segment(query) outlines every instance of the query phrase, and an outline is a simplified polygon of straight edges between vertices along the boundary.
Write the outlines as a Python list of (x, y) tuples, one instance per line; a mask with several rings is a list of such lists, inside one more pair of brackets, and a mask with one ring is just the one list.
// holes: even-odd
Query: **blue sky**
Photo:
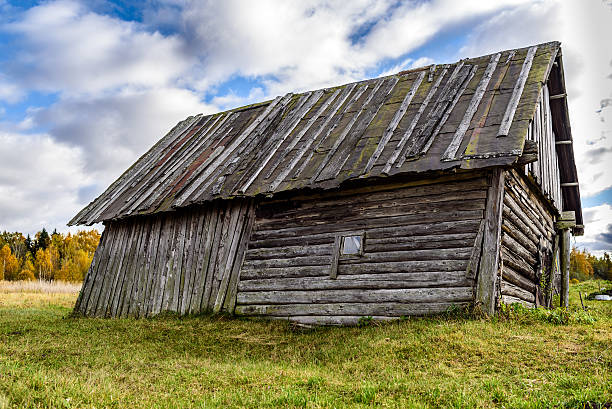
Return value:
[(452, 62), (462, 58), (554, 40), (562, 41), (570, 110), (587, 232), (576, 244), (599, 252), (612, 249), (612, 179), (609, 172), (612, 155), (612, 5), (609, 0), (564, 1), (560, 0), (501, 0), (496, 2), (440, 0), (423, 1), (359, 0), (347, 1), (311, 0), (298, 2), (229, 0), (221, 2), (166, 0), (125, 2), (101, 0), (14, 1), (0, 0), (0, 229), (33, 233), (43, 227), (65, 231), (67, 220), (102, 191), (179, 120), (196, 113), (210, 113), (271, 98), (281, 94), (341, 84), (434, 63)]

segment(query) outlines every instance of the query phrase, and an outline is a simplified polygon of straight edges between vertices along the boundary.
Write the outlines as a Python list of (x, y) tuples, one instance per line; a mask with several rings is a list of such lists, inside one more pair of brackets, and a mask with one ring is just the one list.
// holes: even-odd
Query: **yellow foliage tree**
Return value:
[(592, 278), (594, 271), (592, 266), (588, 259), (588, 253), (584, 250), (579, 250), (575, 247), (573, 247), (570, 254), (570, 277), (575, 278), (582, 281)]
[(19, 280), (34, 280), (35, 278), (35, 268), (31, 259), (31, 257), (28, 257), (24, 263), (24, 264), (19, 274), (18, 279)]
[(45, 280), (49, 280), (53, 279), (52, 273), (53, 271), (53, 265), (51, 259), (50, 253), (48, 249), (44, 250), (42, 248), (37, 250), (35, 257), (35, 263), (34, 263), (38, 279)]
[(9, 246), (5, 244), (0, 250), (0, 279), (12, 280), (16, 280), (19, 272), (19, 262), (17, 258), (13, 255)]

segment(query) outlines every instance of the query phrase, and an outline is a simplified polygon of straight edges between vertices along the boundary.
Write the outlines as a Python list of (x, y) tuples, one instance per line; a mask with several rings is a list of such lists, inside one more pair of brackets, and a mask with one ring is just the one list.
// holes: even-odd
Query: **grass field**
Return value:
[[(386, 407), (393, 408), (426, 407), (591, 408), (612, 401), (612, 302), (585, 301), (591, 314), (570, 313), (567, 326), (551, 323), (557, 315), (544, 316), (520, 311), (490, 320), (469, 318), (458, 315), (423, 319), (408, 319), (389, 324), (347, 328), (298, 329), (283, 322), (253, 321), (223, 317), (167, 317), (151, 319), (86, 319), (68, 317), (77, 293), (18, 292), (0, 288), (0, 407), (114, 408), (131, 407), (151, 408), (182, 407), (290, 407)], [(612, 283), (590, 281), (572, 286), (572, 305), (580, 305), (578, 290), (585, 294)]]

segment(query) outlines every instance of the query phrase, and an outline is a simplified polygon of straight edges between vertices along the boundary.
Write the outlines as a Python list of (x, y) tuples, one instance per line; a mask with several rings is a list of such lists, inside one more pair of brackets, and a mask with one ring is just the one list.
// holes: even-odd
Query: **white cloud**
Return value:
[(57, 1), (40, 5), (27, 10), (19, 20), (3, 27), (8, 31), (18, 36), (19, 52), (12, 62), (7, 63), (8, 70), (24, 87), (54, 92), (59, 91), (66, 94), (93, 93), (98, 94), (127, 84), (141, 87), (167, 86), (177, 80), (194, 62), (183, 52), (181, 39), (175, 36), (164, 36), (157, 32), (148, 32), (138, 23), (124, 21), (90, 12), (84, 6), (72, 1)]
[(40, 109), (33, 118), (37, 125), (48, 127), (51, 134), (59, 141), (81, 147), (84, 153), (86, 171), (93, 176), (101, 187), (107, 186), (178, 122), (190, 115), (198, 113), (212, 113), (218, 109), (201, 103), (197, 95), (188, 90), (172, 88), (165, 88), (145, 91), (125, 89), (115, 95), (86, 98), (66, 98), (45, 109)]
[(33, 233), (44, 226), (61, 228), (72, 215), (78, 211), (82, 205), (78, 199), (78, 190), (92, 183), (92, 178), (83, 173), (83, 159), (81, 150), (55, 141), (47, 135), (31, 135), (0, 132), (0, 205), (0, 229), (12, 231), (25, 231), (25, 233)]
[(585, 226), (585, 232), (584, 236), (576, 237), (576, 245), (581, 248), (585, 248), (600, 255), (603, 251), (612, 252), (612, 206), (606, 203), (601, 205), (583, 209), (583, 213)]
[(547, 41), (558, 40), (562, 41), (566, 85), (576, 160), (582, 197), (587, 197), (612, 187), (612, 179), (609, 175), (609, 165), (612, 161), (612, 106), (602, 107), (602, 101), (612, 97), (612, 42), (608, 41), (612, 36), (612, 11), (609, 5), (597, 0), (590, 0), (578, 2), (554, 0), (525, 5), (500, 12), (474, 29), (467, 46), (460, 51), (461, 56), (486, 54), (501, 49), (520, 47)]

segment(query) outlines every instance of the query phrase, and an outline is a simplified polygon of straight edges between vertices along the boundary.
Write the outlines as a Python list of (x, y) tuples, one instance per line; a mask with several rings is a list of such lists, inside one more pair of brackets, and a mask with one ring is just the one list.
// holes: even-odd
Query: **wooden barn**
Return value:
[(567, 105), (560, 43), (553, 42), (407, 71), (393, 75), (310, 92), (285, 95), (269, 101), (211, 115), (194, 115), (179, 123), (104, 192), (70, 221), (70, 225), (104, 223), (105, 229), (75, 307), (75, 312), (99, 317), (150, 316), (166, 311), (188, 314), (219, 312), (293, 320), (304, 324), (353, 324), (363, 317), (386, 319), (443, 312), (450, 307), (473, 304), (490, 314), (502, 303), (520, 302), (531, 306), (550, 305), (552, 292), (557, 291), (566, 304), (570, 234), (583, 234), (582, 215)]

